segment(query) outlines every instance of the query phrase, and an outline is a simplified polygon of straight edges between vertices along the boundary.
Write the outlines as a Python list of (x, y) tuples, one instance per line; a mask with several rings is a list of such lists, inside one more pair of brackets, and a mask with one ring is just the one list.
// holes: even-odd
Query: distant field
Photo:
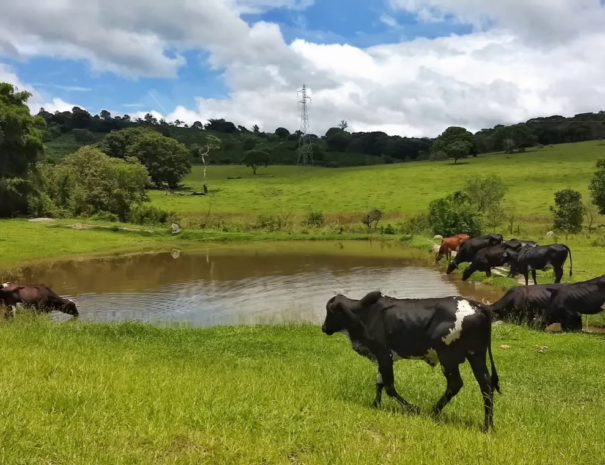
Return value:
[(369, 407), (374, 394), (375, 366), (353, 352), (344, 335), (324, 336), (316, 326), (192, 329), (162, 329), (139, 325), (85, 325), (77, 323), (57, 324), (41, 319), (0, 324), (0, 420), (0, 463), (11, 464), (289, 464), (381, 464), (602, 465), (605, 461), (602, 419), (605, 415), (605, 386), (602, 375), (605, 357), (603, 336), (580, 334), (548, 334), (506, 325), (494, 328), (493, 343), (494, 357), (501, 380), (502, 394), (495, 397), (495, 433), (481, 434), (483, 411), (480, 392), (467, 363), (461, 372), (466, 385), (438, 419), (430, 417), (430, 409), (446, 387), (442, 373), (420, 361), (401, 361), (394, 366), (399, 393), (422, 408), (419, 416), (404, 414), (395, 402), (385, 396), (383, 408), (376, 410)]
[[(342, 222), (358, 222), (360, 215), (373, 208), (381, 209), (391, 218), (396, 219), (426, 211), (429, 202), (461, 188), (469, 178), (495, 173), (502, 177), (509, 189), (505, 199), (516, 204), (520, 213), (527, 222), (550, 223), (549, 206), (553, 204), (553, 193), (564, 188), (573, 188), (588, 196), (588, 185), (596, 160), (605, 157), (605, 141), (592, 141), (573, 144), (562, 144), (520, 154), (495, 154), (466, 159), (455, 165), (450, 162), (415, 162), (399, 164), (335, 169), (288, 166), (273, 166), (259, 168), (257, 176), (253, 176), (250, 169), (240, 165), (210, 166), (208, 172), (211, 196), (168, 195), (163, 192), (151, 192), (152, 204), (177, 212), (183, 216), (226, 215), (232, 219), (250, 220), (259, 215), (283, 215), (287, 214), (304, 215), (312, 210), (339, 218)], [(201, 190), (202, 180), (201, 167), (194, 167), (193, 171), (185, 180), (185, 184), (194, 190)]]

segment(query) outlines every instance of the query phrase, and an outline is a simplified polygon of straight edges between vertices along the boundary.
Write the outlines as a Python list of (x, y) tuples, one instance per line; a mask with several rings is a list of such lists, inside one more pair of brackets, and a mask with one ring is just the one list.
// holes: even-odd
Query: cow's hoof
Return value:
[(375, 409), (379, 409), (381, 405), (381, 403), (379, 402), (373, 401), (375, 402), (372, 402), (370, 406), (371, 406), (371, 408)]

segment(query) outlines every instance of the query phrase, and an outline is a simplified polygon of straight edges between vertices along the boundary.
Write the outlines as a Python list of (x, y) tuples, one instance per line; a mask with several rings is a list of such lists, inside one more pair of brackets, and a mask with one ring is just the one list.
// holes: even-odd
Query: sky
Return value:
[(220, 117), (249, 128), (256, 123), (266, 132), (282, 126), (294, 132), (301, 124), (296, 92), (306, 83), (311, 97), (309, 109), (310, 131), (319, 135), (346, 119), (351, 131), (378, 131), (412, 137), (438, 135), (450, 125), (462, 126), (474, 131), (500, 124), (520, 122), (534, 117), (605, 110), (605, 0), (293, 0), (4, 0), (0, 0), (0, 79), (32, 93), (29, 106), (36, 113), (41, 106), (50, 111), (70, 109), (76, 105), (96, 114), (104, 108), (114, 114), (139, 116), (148, 112), (171, 121), (178, 119), (188, 123)]

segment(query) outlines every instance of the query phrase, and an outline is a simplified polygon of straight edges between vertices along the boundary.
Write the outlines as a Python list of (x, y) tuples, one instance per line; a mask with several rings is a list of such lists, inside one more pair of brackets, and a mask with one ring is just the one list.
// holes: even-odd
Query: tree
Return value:
[(345, 120), (341, 120), (339, 124), (338, 123), (338, 128), (342, 131), (346, 131), (346, 130), (348, 127), (348, 122)]
[(374, 228), (375, 230), (379, 222), (383, 216), (383, 212), (378, 209), (371, 209), (367, 214), (362, 217), (362, 223), (367, 226), (369, 232)]
[(128, 128), (117, 131), (112, 131), (104, 137), (100, 144), (100, 149), (106, 154), (113, 157), (122, 158), (126, 157), (130, 146), (147, 134), (151, 133), (155, 133), (153, 130), (145, 128)]
[(254, 175), (256, 175), (257, 168), (261, 165), (268, 166), (269, 162), (269, 153), (263, 150), (250, 150), (245, 153), (243, 160), (244, 164), (252, 169)]
[(289, 130), (283, 127), (278, 127), (275, 131), (275, 135), (281, 139), (286, 139), (290, 134)]
[(31, 174), (39, 157), (43, 152), (43, 132), (45, 125), (44, 120), (41, 116), (32, 117), (26, 103), (31, 94), (24, 92), (18, 92), (12, 85), (5, 83), (0, 83), (0, 218), (33, 212), (34, 203), (39, 203), (41, 194), (32, 181)]
[(29, 92), (17, 92), (12, 85), (5, 83), (0, 83), (0, 178), (26, 177), (28, 173), (43, 152), (42, 134), (45, 126), (44, 121), (41, 117), (32, 117), (26, 104), (30, 96)]
[(448, 127), (435, 141), (431, 149), (431, 152), (437, 152), (441, 151), (447, 154), (448, 158), (454, 158), (455, 164), (458, 159), (467, 157), (470, 153), (476, 153), (473, 134), (461, 127)]
[(600, 214), (605, 214), (605, 159), (601, 159), (597, 161), (596, 166), (597, 169), (592, 178), (589, 187), (593, 203), (597, 206)]
[(555, 207), (550, 207), (553, 213), (554, 219), (553, 229), (567, 233), (576, 233), (581, 232), (584, 212), (584, 208), (582, 202), (582, 196), (580, 192), (569, 189), (565, 189), (555, 193)]
[(107, 156), (98, 149), (91, 146), (85, 146), (66, 158), (61, 164), (55, 167), (46, 166), (44, 176), (46, 180), (46, 190), (57, 206), (74, 215), (83, 215), (88, 216), (102, 212), (115, 214), (122, 220), (126, 220), (132, 206), (146, 200), (145, 189), (149, 181), (148, 173), (144, 166), (135, 159), (122, 160)]
[(443, 236), (452, 236), (456, 234), (465, 233), (473, 236), (481, 234), (482, 224), (482, 215), (468, 195), (463, 192), (456, 192), (446, 197), (432, 201), (429, 206), (429, 213), (428, 217), (429, 223), (435, 234), (439, 234)]
[(165, 183), (170, 188), (176, 188), (181, 179), (191, 170), (191, 164), (189, 158), (189, 152), (186, 146), (172, 138), (166, 137), (154, 131), (147, 131), (139, 137), (135, 139), (134, 143), (128, 147), (127, 154), (128, 156), (137, 158), (147, 169), (154, 184), (159, 187)]
[(480, 212), (485, 213), (499, 207), (502, 202), (507, 189), (502, 179), (496, 175), (489, 175), (482, 177), (475, 177), (468, 180), (464, 188), (464, 191)]

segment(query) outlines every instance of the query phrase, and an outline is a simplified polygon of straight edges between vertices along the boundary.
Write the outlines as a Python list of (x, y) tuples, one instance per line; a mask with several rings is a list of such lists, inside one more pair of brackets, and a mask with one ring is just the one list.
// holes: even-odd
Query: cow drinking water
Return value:
[(39, 311), (48, 312), (55, 310), (75, 316), (79, 314), (76, 306), (74, 302), (68, 299), (61, 297), (45, 285), (34, 285), (11, 283), (5, 283), (0, 286), (0, 302), (9, 307), (15, 307), (19, 304), (30, 306)]
[(483, 248), (500, 244), (503, 240), (502, 235), (496, 234), (498, 235), (485, 235), (470, 239), (464, 242), (461, 246), (454, 260), (449, 263), (447, 270), (447, 275), (454, 271), (461, 263), (468, 262), (472, 262), (477, 252)]
[[(435, 414), (439, 413), (464, 385), (458, 366), (468, 359), (480, 387), (484, 402), (484, 432), (493, 426), (493, 390), (499, 390), (499, 382), (491, 351), (491, 313), (480, 304), (458, 297), (419, 299), (396, 299), (384, 296), (378, 291), (368, 294), (360, 300), (349, 299), (341, 294), (331, 298), (326, 305), (327, 315), (321, 330), (329, 336), (339, 331), (347, 334), (355, 351), (377, 364), (378, 369), (374, 407), (380, 406), (383, 389), (409, 412), (418, 410), (399, 395), (394, 385), (393, 362), (398, 359), (422, 359), (432, 366), (440, 364), (447, 381), (446, 391), (432, 409)], [(487, 367), (487, 353), (491, 363), (491, 378)]]

